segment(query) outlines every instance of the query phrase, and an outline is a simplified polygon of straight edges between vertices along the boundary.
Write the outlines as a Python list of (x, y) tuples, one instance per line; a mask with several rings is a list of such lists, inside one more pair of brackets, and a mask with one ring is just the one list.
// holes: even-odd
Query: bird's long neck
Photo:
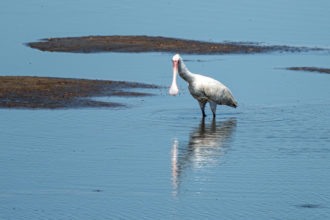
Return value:
[(181, 78), (182, 78), (189, 83), (193, 81), (194, 75), (195, 74), (191, 73), (185, 65), (182, 59), (180, 59), (178, 66), (178, 71)]

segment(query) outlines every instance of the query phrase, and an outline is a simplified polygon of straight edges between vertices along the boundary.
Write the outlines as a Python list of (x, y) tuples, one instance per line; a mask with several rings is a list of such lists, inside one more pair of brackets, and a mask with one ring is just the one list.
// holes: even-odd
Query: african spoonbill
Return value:
[(213, 113), (213, 117), (217, 116), (216, 115), (216, 109), (217, 105), (225, 105), (236, 108), (238, 105), (230, 90), (224, 85), (218, 81), (212, 78), (190, 72), (185, 65), (180, 55), (177, 54), (172, 57), (173, 67), (173, 77), (172, 84), (169, 90), (169, 95), (177, 95), (179, 91), (176, 82), (178, 72), (180, 77), (184, 79), (188, 84), (188, 88), (191, 94), (199, 103), (203, 116), (204, 117), (206, 116), (205, 111), (205, 106), (208, 101)]

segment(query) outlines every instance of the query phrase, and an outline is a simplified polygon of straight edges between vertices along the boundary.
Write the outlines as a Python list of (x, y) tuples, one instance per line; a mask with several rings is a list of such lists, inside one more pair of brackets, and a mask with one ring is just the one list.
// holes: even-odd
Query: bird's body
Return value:
[(204, 117), (205, 115), (205, 106), (208, 101), (215, 118), (216, 109), (217, 105), (225, 105), (230, 106), (236, 108), (237, 106), (237, 102), (233, 96), (230, 90), (224, 85), (218, 81), (209, 77), (198, 74), (191, 73), (187, 68), (184, 63), (181, 57), (178, 54), (173, 57), (173, 81), (169, 93), (173, 95), (177, 95), (178, 91), (176, 83), (176, 76), (178, 71), (180, 77), (184, 79), (188, 83), (188, 87), (191, 94), (199, 103), (201, 109)]

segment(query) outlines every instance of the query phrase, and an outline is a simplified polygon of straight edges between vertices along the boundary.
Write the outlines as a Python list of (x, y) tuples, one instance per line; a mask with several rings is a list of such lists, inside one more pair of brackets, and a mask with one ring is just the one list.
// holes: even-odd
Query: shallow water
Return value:
[[(212, 121), (211, 112), (207, 105), (207, 117), (203, 123), (198, 104), (190, 95), (183, 80), (179, 79), (180, 96), (170, 98), (166, 88), (153, 91), (159, 96), (138, 98), (112, 98), (108, 100), (124, 102), (131, 107), (118, 110), (94, 109), (66, 110), (0, 110), (0, 219), (230, 219), (329, 219), (330, 201), (330, 135), (330, 96), (330, 75), (286, 70), (281, 68), (292, 66), (305, 66), (328, 67), (329, 55), (312, 53), (296, 54), (273, 54), (206, 56), (188, 55), (184, 59), (207, 61), (186, 63), (191, 71), (211, 76), (218, 79), (230, 88), (239, 103), (239, 108), (219, 107), (216, 121)], [(190, 39), (220, 41), (226, 40), (251, 41), (279, 44), (329, 47), (329, 6), (328, 2), (293, 1), (289, 3), (252, 1), (235, 3), (213, 1), (208, 3), (198, 1), (153, 3), (121, 1), (77, 2), (76, 1), (6, 1), (0, 2), (0, 23), (5, 33), (1, 35), (0, 70), (2, 75), (30, 75), (135, 81), (169, 86), (171, 79), (171, 54), (155, 53), (130, 54), (126, 53), (75, 54), (39, 52), (22, 45), (40, 38), (89, 35), (132, 34), (160, 35)]]

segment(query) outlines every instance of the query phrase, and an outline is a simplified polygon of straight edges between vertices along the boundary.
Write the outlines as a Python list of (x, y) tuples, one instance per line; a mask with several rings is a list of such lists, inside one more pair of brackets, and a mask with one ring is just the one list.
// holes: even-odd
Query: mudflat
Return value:
[(120, 81), (94, 80), (80, 79), (55, 78), (47, 77), (19, 76), (0, 76), (0, 108), (44, 108), (48, 109), (63, 108), (101, 107), (124, 107), (125, 105), (121, 103), (107, 102), (97, 101), (90, 98), (93, 97), (116, 96), (138, 97), (143, 96), (149, 96), (154, 94), (148, 93), (130, 91), (130, 89), (145, 88), (158, 88), (158, 86), (154, 85), (139, 83)]
[(311, 67), (287, 67), (289, 68), (285, 68), (289, 70), (300, 71), (305, 71), (314, 72), (323, 73), (330, 74), (330, 70), (329, 68), (325, 68)]
[(27, 43), (29, 47), (41, 50), (41, 51), (60, 52), (92, 53), (99, 52), (167, 52), (189, 54), (242, 54), (255, 53), (278, 52), (302, 52), (324, 50), (320, 48), (297, 47), (287, 46), (266, 46), (258, 43), (244, 42), (228, 42), (218, 43), (174, 38), (149, 36), (125, 36), (116, 35), (112, 36), (89, 36), (75, 37), (53, 38), (42, 39), (42, 41)]

